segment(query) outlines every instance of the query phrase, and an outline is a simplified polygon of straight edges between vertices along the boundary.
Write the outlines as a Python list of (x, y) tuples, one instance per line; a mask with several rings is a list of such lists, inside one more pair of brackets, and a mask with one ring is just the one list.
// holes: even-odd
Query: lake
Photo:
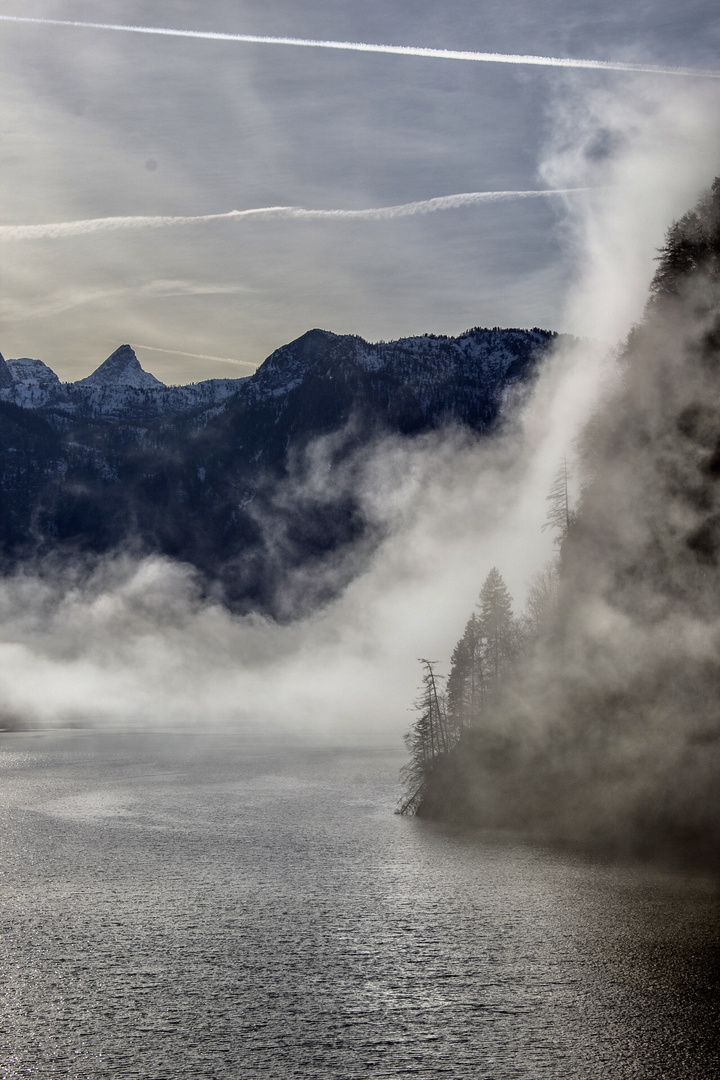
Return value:
[(720, 1073), (718, 1053), (718, 901), (713, 881), (701, 875), (607, 861), (573, 850), (530, 843), (517, 836), (465, 832), (395, 815), (402, 751), (277, 747), (230, 735), (53, 733), (0, 735), (0, 910), (1, 946), (0, 1056), (2, 1080), (41, 1078), (166, 1080), (251, 1080), (255, 1078), (459, 1078), (497, 1080), (645, 1078), (715, 1080)]

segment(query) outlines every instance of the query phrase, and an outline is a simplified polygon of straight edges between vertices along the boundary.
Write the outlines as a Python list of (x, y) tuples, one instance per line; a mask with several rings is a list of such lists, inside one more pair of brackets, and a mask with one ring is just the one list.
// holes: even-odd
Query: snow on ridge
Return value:
[(60, 379), (52, 369), (41, 360), (25, 357), (7, 360), (7, 364), (13, 376), (14, 382), (35, 383), (42, 385), (61, 386)]
[[(200, 420), (223, 408), (228, 399), (240, 394), (251, 407), (269, 399), (282, 399), (303, 383), (307, 377), (347, 377), (353, 372), (384, 373), (399, 385), (413, 385), (421, 400), (432, 395), (432, 387), (454, 380), (462, 371), (488, 385), (513, 376), (512, 365), (523, 365), (532, 351), (549, 343), (554, 334), (540, 329), (488, 328), (475, 327), (455, 337), (429, 334), (371, 343), (354, 334), (340, 334), (314, 329), (274, 351), (252, 376), (236, 379), (216, 379), (170, 387), (143, 369), (130, 345), (122, 345), (89, 376), (73, 383), (63, 383), (44, 362), (27, 358), (0, 363), (0, 399), (31, 409), (49, 407), (56, 418), (94, 418), (142, 424), (157, 420), (197, 412)], [(465, 396), (471, 390), (455, 390)]]
[(143, 369), (134, 351), (129, 344), (122, 345), (89, 376), (75, 383), (74, 386), (100, 387), (119, 386), (124, 388), (143, 389), (164, 388), (165, 384)]
[(11, 402), (24, 408), (35, 409), (63, 399), (65, 395), (63, 386), (55, 372), (41, 360), (25, 357), (7, 360), (6, 367), (11, 376), (10, 381), (4, 380), (0, 383), (0, 399)]
[(33, 410), (51, 407), (54, 414), (66, 417), (92, 417), (145, 422), (174, 414), (219, 406), (238, 391), (239, 385), (249, 379), (214, 379), (178, 386), (168, 386), (143, 369), (131, 347), (124, 344), (89, 376), (75, 382), (62, 383), (56, 373), (43, 361), (25, 357), (1, 362), (0, 367), (0, 399)]

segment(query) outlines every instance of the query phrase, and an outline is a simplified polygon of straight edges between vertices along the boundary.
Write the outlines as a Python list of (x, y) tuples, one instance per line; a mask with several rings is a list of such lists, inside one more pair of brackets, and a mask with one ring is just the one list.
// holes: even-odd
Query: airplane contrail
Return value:
[(453, 60), (584, 69), (710, 78), (720, 78), (720, 70), (688, 68), (628, 62), (453, 50), (421, 47), (365, 43), (237, 34), (120, 24), (108, 24), (83, 21), (0, 15), (2, 21), (17, 23), (60, 26), (226, 42), (293, 46)]
[(232, 358), (215, 356), (206, 354), (196, 354), (177, 350), (173, 350), (145, 345), (137, 344), (134, 348), (139, 349), (152, 351), (166, 354), (214, 361), (250, 367), (256, 369), (258, 365), (252, 362)]
[(592, 188), (559, 189), (518, 191), (491, 191), (462, 193), (391, 206), (354, 210), (330, 209), (310, 209), (288, 206), (265, 207), (194, 216), (137, 216), (96, 218), (66, 222), (26, 225), (0, 225), (0, 240), (13, 241), (55, 239), (125, 230), (156, 229), (214, 222), (259, 218), (313, 219), (326, 218), (341, 220), (381, 220), (427, 214), (475, 204), (570, 195), (596, 190)]

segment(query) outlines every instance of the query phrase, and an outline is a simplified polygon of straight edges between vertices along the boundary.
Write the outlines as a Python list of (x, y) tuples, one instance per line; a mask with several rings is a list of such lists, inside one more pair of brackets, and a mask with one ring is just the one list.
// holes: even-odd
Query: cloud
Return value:
[(151, 346), (143, 344), (136, 344), (134, 348), (178, 356), (182, 356), (190, 358), (208, 360), (250, 367), (254, 369), (258, 366), (252, 362), (226, 357), (221, 357), (205, 354), (187, 352)]
[[(718, 165), (719, 128), (715, 98), (702, 92), (673, 95), (639, 87), (623, 99), (599, 89), (588, 95), (568, 95), (557, 105), (555, 135), (543, 168), (550, 182), (596, 183), (602, 190), (578, 208), (569, 237), (577, 262), (576, 282), (567, 300), (570, 319), (615, 338), (629, 334), (616, 368), (584, 363), (582, 347), (568, 377), (539, 416), (548, 426), (547, 446), (572, 446), (570, 426), (584, 417), (580, 441), (584, 488), (576, 527), (562, 549), (559, 611), (535, 649), (514, 672), (507, 689), (482, 716), (482, 731), (508, 737), (507, 771), (495, 770), (485, 757), (469, 755), (467, 797), (481, 821), (654, 853), (668, 853), (716, 867), (720, 836), (717, 825), (717, 785), (720, 756), (718, 720), (720, 493), (712, 459), (717, 447), (717, 342), (719, 283), (698, 277), (674, 296), (646, 303), (656, 254), (672, 217), (681, 218), (709, 187)], [(693, 236), (693, 258), (700, 263), (697, 235)], [(717, 227), (717, 204), (706, 220)]]
[(720, 128), (717, 87), (709, 85), (668, 86), (634, 79), (622, 95), (605, 86), (583, 89), (576, 77), (567, 74), (565, 85), (559, 86), (548, 109), (552, 130), (538, 171), (549, 187), (592, 186), (595, 190), (584, 199), (568, 201), (563, 228), (567, 258), (574, 268), (565, 303), (563, 326), (572, 333), (617, 343), (642, 314), (649, 284), (656, 267), (656, 257), (670, 223), (687, 211), (720, 168)]
[(154, 27), (0, 15), (2, 21), (69, 27), (226, 42), (304, 47), (460, 61), (582, 69), (720, 79), (720, 70), (701, 69), (616, 61), (465, 51), (421, 47), (389, 45), (342, 41), (329, 41), (288, 37), (248, 35)]
[(327, 210), (285, 206), (264, 207), (213, 214), (186, 216), (171, 216), (167, 215), (112, 217), (46, 224), (0, 226), (0, 240), (13, 241), (55, 239), (130, 230), (143, 230), (203, 224), (214, 222), (264, 218), (359, 220), (379, 221), (427, 214), (480, 204), (504, 202), (519, 199), (530, 199), (583, 194), (588, 188), (547, 190), (471, 192), (438, 197), (397, 205), (356, 210), (331, 209)]
[[(156, 557), (139, 560), (126, 555), (49, 574), (22, 573), (0, 580), (0, 700), (9, 723), (21, 718), (30, 724), (199, 725), (212, 728), (229, 724), (298, 736), (397, 743), (408, 722), (407, 710), (416, 686), (416, 657), (430, 650), (442, 655), (462, 627), (489, 566), (502, 560), (506, 578), (519, 599), (528, 573), (540, 567), (551, 551), (551, 541), (539, 533), (544, 511), (544, 488), (537, 470), (554, 466), (554, 448), (546, 455), (541, 424), (529, 423), (532, 445), (523, 446), (514, 436), (484, 439), (456, 431), (409, 440), (389, 438), (359, 452), (338, 474), (328, 470), (333, 438), (313, 443), (260, 522), (270, 543), (282, 544), (281, 523), (289, 505), (351, 483), (368, 522), (384, 539), (370, 559), (361, 547), (313, 568), (312, 582), (301, 565), (287, 580), (288, 603), (323, 583), (350, 579), (340, 597), (311, 616), (285, 626), (257, 616), (237, 617), (203, 594), (192, 568)], [(548, 367), (546, 392), (537, 401), (544, 408), (567, 367)]]
[[(598, 348), (583, 346), (559, 354), (549, 366), (524, 417), (523, 440), (478, 441), (455, 434), (383, 442), (356, 462), (364, 512), (385, 537), (371, 561), (351, 567), (355, 574), (340, 598), (309, 618), (283, 627), (255, 617), (237, 618), (204, 596), (189, 568), (157, 559), (117, 558), (69, 580), (26, 574), (0, 581), (0, 696), (8, 715), (47, 725), (83, 721), (145, 724), (251, 724), (339, 739), (397, 739), (410, 720), (407, 708), (415, 693), (417, 656), (449, 657), (490, 566), (499, 566), (518, 604), (529, 576), (552, 555), (551, 538), (541, 533), (547, 488), (560, 456), (567, 451), (610, 375)], [(566, 307), (566, 325), (589, 335), (618, 339), (641, 313), (655, 252), (672, 217), (684, 212), (711, 177), (719, 143), (716, 99), (697, 83), (693, 92), (674, 83), (672, 96), (645, 82), (620, 98), (596, 87), (590, 93), (568, 82), (553, 109), (554, 136), (545, 158), (544, 179), (556, 188), (602, 188), (569, 203), (571, 224), (564, 234), (575, 283)], [(304, 482), (321, 486), (335, 482), (320, 447)], [(295, 475), (277, 502), (297, 496)], [(290, 587), (303, 590), (301, 569)]]
[[(206, 283), (183, 280), (160, 279), (126, 286), (95, 287), (90, 285), (80, 288), (58, 290), (41, 298), (34, 298), (21, 303), (5, 298), (3, 314), (5, 321), (22, 320), (32, 314), (33, 319), (52, 317), (85, 305), (99, 305), (118, 299), (126, 299), (229, 296), (243, 295), (252, 292), (250, 286)], [(187, 354), (206, 358), (200, 354)]]

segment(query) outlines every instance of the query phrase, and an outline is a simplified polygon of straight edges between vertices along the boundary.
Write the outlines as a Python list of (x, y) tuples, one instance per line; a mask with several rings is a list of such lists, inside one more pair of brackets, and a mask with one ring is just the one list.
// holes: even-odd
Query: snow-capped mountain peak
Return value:
[[(13, 385), (0, 389), (0, 412), (7, 421), (0, 431), (0, 476), (3, 482), (0, 546), (22, 560), (37, 551), (64, 552), (73, 560), (79, 551), (149, 550), (194, 565), (236, 610), (259, 610), (284, 621), (325, 602), (344, 586), (346, 569), (356, 564), (358, 551), (371, 550), (378, 529), (366, 518), (351, 466), (356, 453), (379, 438), (413, 436), (452, 425), (484, 435), (497, 427), (506, 411), (518, 408), (558, 336), (547, 330), (473, 328), (458, 337), (422, 336), (372, 344), (357, 336), (313, 330), (277, 350), (247, 379), (211, 380), (186, 386), (165, 386), (142, 369), (131, 347), (122, 345), (88, 379), (62, 384), (45, 364), (29, 360), (8, 361)], [(316, 485), (315, 455), (308, 449), (329, 437), (335, 479)], [(341, 566), (341, 570), (317, 575), (319, 584), (295, 602), (297, 567)], [(315, 496), (286, 497), (285, 491), (305, 491), (312, 478)], [(281, 532), (282, 544), (278, 546), (273, 529)], [(21, 409), (3, 409), (4, 401)]]
[(123, 344), (112, 354), (89, 376), (74, 385), (95, 388), (118, 387), (144, 390), (161, 388), (165, 385), (153, 375), (142, 368), (133, 349), (127, 344)]
[(61, 384), (58, 375), (46, 364), (41, 360), (25, 357), (7, 360), (7, 366), (15, 383), (32, 384), (39, 386), (55, 387), (59, 388)]
[(58, 376), (48, 365), (38, 359), (24, 357), (8, 360), (5, 365), (11, 382), (4, 381), (0, 371), (0, 394), (3, 400), (8, 400), (24, 408), (33, 409), (41, 408), (63, 400), (66, 395)]
[(217, 408), (237, 391), (248, 379), (214, 379), (184, 386), (168, 386), (143, 369), (130, 345), (122, 345), (89, 376), (76, 382), (63, 383), (48, 365), (37, 359), (23, 358), (4, 361), (0, 356), (0, 399), (33, 410), (47, 410), (46, 419), (59, 430), (65, 430), (69, 418), (76, 420), (92, 418), (111, 422), (148, 423), (158, 418), (185, 414), (201, 409)]

